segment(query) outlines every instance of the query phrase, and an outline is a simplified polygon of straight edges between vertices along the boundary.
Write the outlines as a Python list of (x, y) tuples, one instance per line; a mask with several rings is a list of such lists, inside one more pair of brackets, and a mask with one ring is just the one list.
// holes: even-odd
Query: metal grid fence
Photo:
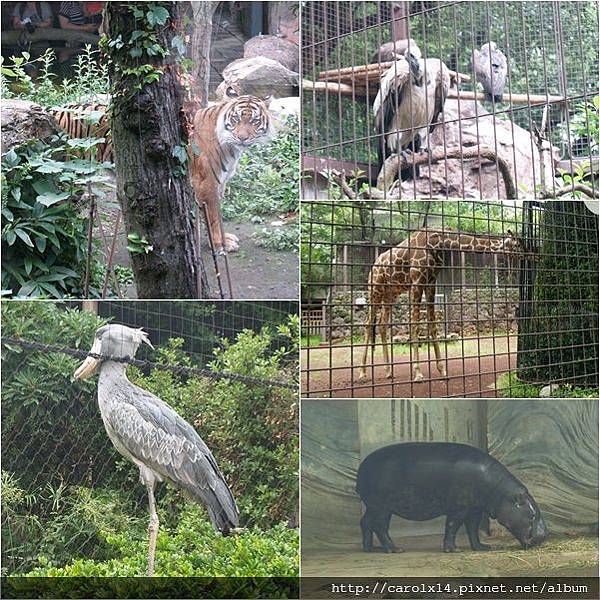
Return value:
[[(155, 351), (142, 344), (135, 359), (124, 361), (134, 364), (133, 381), (158, 395), (194, 426), (210, 448), (239, 500), (243, 490), (243, 456), (236, 456), (234, 426), (219, 419), (226, 409), (220, 405), (215, 413), (210, 397), (225, 393), (234, 398), (242, 411), (246, 396), (256, 419), (267, 418), (275, 430), (279, 421), (288, 423), (270, 443), (270, 448), (289, 445), (286, 435), (295, 436), (297, 354), (294, 341), (277, 328), (288, 325), (290, 315), (297, 315), (298, 303), (290, 301), (257, 302), (97, 301), (94, 312), (80, 309), (81, 303), (8, 301), (2, 304), (2, 348), (3, 370), (2, 400), (3, 494), (2, 517), (2, 574), (24, 574), (39, 566), (63, 566), (77, 559), (107, 560), (115, 557), (106, 535), (124, 533), (133, 539), (146, 539), (147, 503), (145, 487), (139, 484), (138, 468), (118, 454), (105, 431), (97, 404), (97, 381), (73, 381), (72, 374), (90, 349), (96, 328), (108, 321), (145, 329)], [(183, 497), (160, 484), (156, 492), (162, 523), (175, 528), (183, 505)], [(281, 511), (280, 518), (294, 518), (294, 483), (284, 486), (277, 505), (262, 506), (265, 515)], [(217, 351), (225, 351), (238, 343), (241, 335), (246, 341), (237, 346), (235, 364), (214, 363)], [(264, 363), (279, 364), (279, 371), (268, 376)], [(251, 516), (245, 525), (259, 524)], [(265, 326), (271, 333), (259, 336)]]
[[(346, 2), (312, 1), (302, 4), (303, 107), (303, 166), (306, 176), (302, 195), (308, 199), (335, 199), (345, 195), (366, 198), (413, 198), (417, 197), (494, 198), (559, 197), (577, 182), (587, 185), (589, 195), (597, 197), (598, 115), (598, 6), (596, 2)], [(485, 43), (495, 42), (497, 51), (474, 56)], [(421, 59), (412, 71), (405, 50)], [(339, 180), (346, 180), (353, 194), (344, 194)], [(497, 90), (498, 77), (506, 81), (502, 90)], [(380, 91), (380, 83), (386, 79), (389, 87)], [(496, 93), (484, 94), (486, 85)], [(497, 53), (503, 52), (505, 69)], [(568, 175), (578, 174), (574, 183)]]
[(302, 212), (302, 396), (307, 397), (483, 397), (532, 395), (548, 384), (546, 393), (561, 394), (561, 386), (598, 386), (598, 217), (581, 201), (473, 201), (415, 200), (394, 202), (352, 201), (304, 201)]

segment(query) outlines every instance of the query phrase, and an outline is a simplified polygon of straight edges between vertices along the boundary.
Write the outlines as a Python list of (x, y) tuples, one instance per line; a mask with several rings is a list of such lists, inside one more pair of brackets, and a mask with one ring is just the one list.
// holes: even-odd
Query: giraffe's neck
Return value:
[(470, 234), (445, 232), (439, 234), (437, 246), (442, 248), (478, 252), (496, 252), (502, 248), (503, 242), (501, 239), (494, 239), (486, 237), (480, 237)]

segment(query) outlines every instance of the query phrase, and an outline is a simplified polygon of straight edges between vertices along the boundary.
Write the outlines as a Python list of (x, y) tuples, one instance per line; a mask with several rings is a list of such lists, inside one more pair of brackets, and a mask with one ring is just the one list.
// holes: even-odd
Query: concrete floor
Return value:
[(486, 539), (482, 535), (482, 541), (491, 545), (493, 550), (484, 552), (475, 552), (470, 549), (466, 536), (457, 536), (458, 553), (446, 554), (441, 551), (442, 535), (407, 537), (394, 541), (406, 551), (398, 554), (387, 554), (379, 552), (365, 553), (357, 546), (342, 550), (319, 550), (302, 547), (301, 576), (350, 577), (432, 577), (557, 576), (596, 576), (598, 572), (598, 540), (592, 537), (564, 538), (551, 538), (539, 548), (522, 550), (517, 541), (508, 536), (496, 536)]

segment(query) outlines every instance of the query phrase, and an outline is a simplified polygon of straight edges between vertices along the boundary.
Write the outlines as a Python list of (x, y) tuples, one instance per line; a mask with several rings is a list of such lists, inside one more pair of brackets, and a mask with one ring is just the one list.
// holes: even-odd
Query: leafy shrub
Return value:
[[(106, 62), (99, 59), (99, 51), (93, 50), (90, 45), (86, 45), (82, 53), (76, 56), (72, 79), (62, 79), (59, 85), (55, 81), (57, 77), (53, 71), (56, 61), (55, 51), (49, 47), (42, 56), (31, 60), (31, 55), (25, 52), (19, 57), (11, 57), (9, 64), (5, 65), (3, 60), (0, 72), (0, 81), (3, 98), (18, 98), (35, 102), (46, 108), (78, 101), (109, 92), (108, 69)], [(28, 73), (32, 68), (39, 69), (39, 73), (35, 80)]]
[(597, 219), (580, 200), (552, 200), (544, 203), (540, 218), (539, 237), (542, 241), (539, 251), (540, 260), (536, 264), (536, 273), (533, 285), (526, 288), (531, 297), (522, 302), (520, 310), (517, 365), (519, 379), (531, 382), (562, 382), (594, 386), (598, 385), (597, 353), (598, 343), (598, 253)]
[[(197, 505), (188, 504), (181, 513), (178, 525), (171, 530), (161, 525), (157, 542), (155, 561), (155, 574), (159, 576), (184, 577), (192, 576), (247, 577), (296, 576), (298, 567), (298, 532), (279, 525), (265, 531), (253, 528), (236, 535), (226, 537), (214, 531)], [(104, 577), (133, 577), (145, 573), (147, 562), (147, 533), (138, 530), (134, 535), (124, 527), (122, 532), (108, 536), (109, 552), (113, 558), (103, 561), (81, 559), (73, 561), (64, 567), (41, 566), (27, 574), (35, 576)], [(46, 562), (43, 556), (41, 562)]]
[[(88, 219), (78, 213), (76, 202), (86, 191), (87, 186), (105, 182), (102, 170), (106, 165), (81, 158), (81, 154), (97, 143), (98, 139), (70, 139), (52, 146), (40, 141), (32, 141), (5, 153), (2, 162), (2, 287), (5, 293), (20, 297), (47, 297), (82, 296), (87, 246)], [(92, 289), (89, 295), (99, 295), (98, 290)]]
[(285, 124), (270, 142), (263, 146), (252, 147), (241, 156), (236, 173), (227, 186), (222, 207), (224, 219), (230, 220), (258, 215), (280, 214), (298, 211), (299, 177), (299, 128), (298, 119), (290, 116)]
[(276, 250), (283, 251), (297, 251), (299, 234), (298, 228), (295, 224), (289, 227), (262, 228), (259, 232), (255, 232), (253, 235), (257, 245)]

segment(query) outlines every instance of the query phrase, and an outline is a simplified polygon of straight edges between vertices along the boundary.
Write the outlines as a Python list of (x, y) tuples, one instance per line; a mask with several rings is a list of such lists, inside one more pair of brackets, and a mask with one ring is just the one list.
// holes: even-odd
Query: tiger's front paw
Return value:
[(226, 252), (235, 252), (239, 250), (239, 239), (235, 234), (224, 233), (224, 244)]

